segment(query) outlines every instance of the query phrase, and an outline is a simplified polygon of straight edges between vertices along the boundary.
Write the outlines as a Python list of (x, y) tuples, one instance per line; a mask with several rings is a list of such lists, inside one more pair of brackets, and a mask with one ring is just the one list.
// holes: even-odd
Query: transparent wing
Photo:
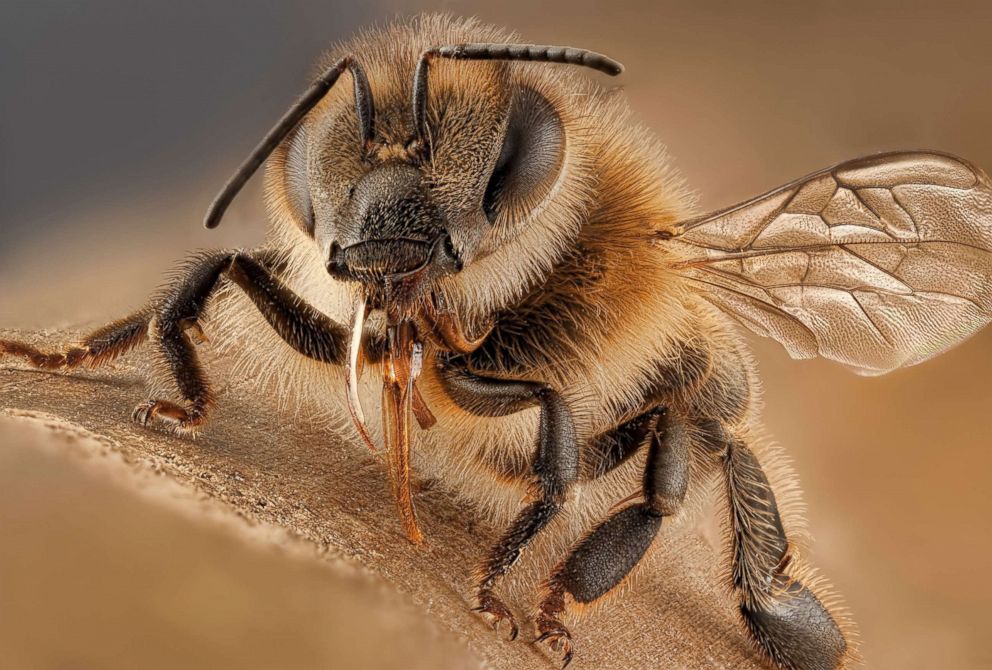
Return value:
[(969, 337), (992, 319), (992, 183), (982, 171), (955, 157), (930, 153), (896, 153), (853, 160), (809, 176), (734, 207), (681, 224), (671, 233), (661, 235), (681, 259), (676, 266), (681, 274), (702, 287), (707, 298), (755, 332), (778, 340), (795, 358), (828, 357), (869, 375), (922, 362)]

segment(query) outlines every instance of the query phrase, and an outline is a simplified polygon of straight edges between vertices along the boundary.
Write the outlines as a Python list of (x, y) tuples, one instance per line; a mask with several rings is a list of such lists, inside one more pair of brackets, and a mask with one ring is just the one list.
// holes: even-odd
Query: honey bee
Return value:
[(239, 189), (267, 159), (266, 198), (272, 226), (263, 248), (199, 253), (146, 307), (87, 336), (76, 346), (49, 353), (15, 341), (0, 341), (0, 352), (49, 370), (99, 365), (143, 344), (157, 368), (155, 394), (133, 411), (134, 420), (190, 435), (204, 424), (215, 398), (196, 349), (211, 346), (328, 416), (386, 464), (404, 530), (413, 543), (424, 541), (411, 496), (411, 472), (443, 482), (506, 529), (481, 562), (475, 585), (476, 610), (517, 637), (518, 626), (499, 584), (541, 537), (557, 561), (539, 587), (534, 617), (538, 636), (569, 664), (574, 652), (566, 616), (615, 593), (659, 539), (662, 526), (686, 516), (692, 497), (717, 480), (726, 508), (728, 583), (738, 597), (742, 631), (777, 668), (810, 670), (843, 667), (854, 654), (845, 621), (795, 547), (767, 473), (779, 467), (773, 453), (762, 450), (756, 369), (737, 327), (775, 339), (795, 358), (826, 357), (869, 375), (919, 363), (961, 342), (989, 322), (992, 303), (992, 185), (985, 174), (959, 158), (937, 153), (892, 153), (843, 162), (723, 211), (698, 216), (690, 191), (655, 138), (636, 122), (621, 94), (604, 89), (572, 64), (618, 76), (623, 66), (605, 56), (581, 49), (526, 45), (500, 29), (444, 16), (425, 16), (363, 34), (324, 57), (313, 84), (260, 143), (211, 206), (205, 225), (215, 227)]

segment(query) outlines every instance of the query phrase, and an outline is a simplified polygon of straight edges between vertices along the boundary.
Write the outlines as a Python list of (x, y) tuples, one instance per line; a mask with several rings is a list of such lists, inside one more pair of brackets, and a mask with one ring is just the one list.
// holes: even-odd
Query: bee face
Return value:
[(349, 186), (348, 196), (332, 216), (324, 215), (318, 221), (316, 232), (318, 244), (327, 249), (327, 270), (335, 278), (362, 282), (375, 292), (387, 282), (407, 281), (451, 274), (460, 270), (462, 263), (453, 245), (445, 214), (434, 200), (420, 170), (414, 165), (397, 161), (376, 166)]
[[(450, 282), (466, 266), (479, 262), (515, 237), (528, 213), (547, 195), (562, 166), (565, 143), (563, 125), (553, 105), (533, 88), (513, 82), (510, 67), (503, 63), (439, 62), (434, 66), (426, 109), (426, 141), (418, 140), (411, 106), (414, 67), (420, 54), (429, 44), (384, 41), (380, 44), (351, 47), (369, 56), (363, 60), (375, 106), (375, 127), (372, 137), (364, 142), (356, 118), (353, 93), (345, 85), (334, 90), (284, 145), (284, 159), (276, 162), (293, 220), (314, 238), (331, 278), (358, 283), (373, 301), (388, 292), (412, 301), (445, 276)], [(405, 291), (389, 291), (401, 283)]]
[(328, 271), (334, 278), (361, 282), (371, 296), (381, 292), (387, 284), (417, 282), (413, 295), (429, 287), (434, 279), (455, 274), (474, 257), (490, 226), (482, 207), (487, 178), (495, 163), (506, 123), (507, 101), (484, 79), (464, 96), (447, 89), (438, 90), (429, 116), (429, 145), (418, 143), (411, 120), (410, 87), (377, 87), (377, 128), (369, 145), (363, 146), (354, 133), (354, 113), (345, 99), (307, 129), (307, 163), (301, 167), (305, 172), (312, 208), (314, 238), (325, 257)]

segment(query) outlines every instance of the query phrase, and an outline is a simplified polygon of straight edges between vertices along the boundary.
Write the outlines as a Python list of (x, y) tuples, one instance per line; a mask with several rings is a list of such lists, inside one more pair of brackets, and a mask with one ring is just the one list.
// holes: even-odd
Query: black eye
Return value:
[(313, 235), (315, 218), (310, 193), (307, 164), (307, 149), (306, 134), (301, 127), (295, 131), (289, 142), (285, 160), (284, 181), (286, 199), (294, 219), (307, 234)]
[(509, 129), (506, 138), (483, 197), (483, 209), (490, 222), (495, 222), (497, 214), (497, 202), (504, 192), (509, 172), (509, 166), (516, 150), (516, 143), (511, 137)]
[(548, 100), (531, 88), (520, 88), (515, 93), (507, 129), (501, 151), (483, 196), (482, 207), (490, 222), (515, 220), (534, 208), (548, 193), (561, 168), (564, 148), (564, 132), (560, 118)]

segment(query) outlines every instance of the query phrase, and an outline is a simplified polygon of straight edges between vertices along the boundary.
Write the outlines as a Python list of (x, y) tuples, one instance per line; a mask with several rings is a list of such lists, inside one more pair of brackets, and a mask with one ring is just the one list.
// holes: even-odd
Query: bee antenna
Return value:
[(566, 47), (496, 43), (466, 43), (434, 47), (423, 52), (416, 67), (413, 85), (413, 117), (416, 135), (421, 147), (426, 148), (426, 109), (428, 90), (428, 76), (431, 61), (436, 58), (443, 58), (459, 60), (487, 60), (562, 63), (588, 67), (612, 76), (620, 75), (624, 69), (622, 64), (604, 55), (588, 50)]
[(366, 151), (374, 136), (374, 105), (367, 77), (362, 67), (351, 55), (337, 61), (322, 74), (287, 111), (265, 136), (227, 182), (211, 204), (204, 219), (205, 228), (211, 229), (218, 226), (227, 208), (249, 179), (288, 134), (294, 130), (306, 114), (318, 104), (334, 85), (343, 71), (349, 70), (353, 79), (356, 110), (363, 147)]

